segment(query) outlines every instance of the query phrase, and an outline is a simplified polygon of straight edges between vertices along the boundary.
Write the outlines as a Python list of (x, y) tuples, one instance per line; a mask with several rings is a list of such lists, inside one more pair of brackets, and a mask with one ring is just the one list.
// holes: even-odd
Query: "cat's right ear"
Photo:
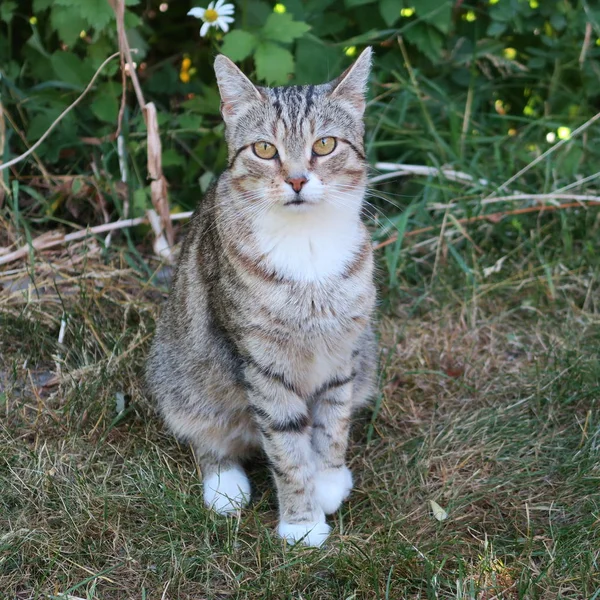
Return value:
[(223, 55), (218, 55), (215, 60), (214, 67), (221, 98), (221, 110), (223, 117), (226, 121), (230, 118), (235, 116), (240, 107), (252, 102), (265, 100), (262, 94), (232, 61)]

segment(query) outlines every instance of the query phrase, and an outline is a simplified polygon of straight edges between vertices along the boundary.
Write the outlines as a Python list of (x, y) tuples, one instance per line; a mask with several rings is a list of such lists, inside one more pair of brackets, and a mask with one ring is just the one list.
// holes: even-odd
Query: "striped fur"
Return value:
[[(318, 545), (329, 532), (324, 515), (335, 510), (350, 491), (351, 476), (344, 463), (352, 412), (367, 401), (374, 388), (376, 345), (371, 321), (375, 300), (371, 240), (360, 218), (366, 179), (362, 117), (371, 50), (366, 50), (353, 67), (335, 81), (324, 85), (267, 89), (254, 87), (228, 59), (218, 56), (215, 67), (221, 93), (229, 153), (229, 166), (209, 192), (194, 216), (184, 244), (170, 297), (161, 317), (147, 366), (147, 383), (167, 424), (180, 439), (191, 442), (205, 478), (205, 502), (222, 513), (236, 509), (245, 502), (248, 484), (239, 465), (254, 452), (263, 449), (271, 463), (278, 494), (281, 523), (278, 532), (287, 539)], [(338, 145), (329, 156), (314, 156), (311, 145), (322, 137), (335, 137)], [(279, 156), (270, 160), (260, 159), (251, 148), (259, 140), (275, 145)], [(220, 489), (239, 489), (241, 494), (218, 503), (213, 499)], [(293, 175), (308, 179), (298, 195), (285, 180)]]

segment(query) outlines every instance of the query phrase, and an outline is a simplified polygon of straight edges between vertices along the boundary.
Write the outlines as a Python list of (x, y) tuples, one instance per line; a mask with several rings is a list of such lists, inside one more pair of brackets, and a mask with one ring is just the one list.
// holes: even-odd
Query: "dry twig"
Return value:
[(151, 181), (151, 198), (154, 208), (160, 219), (158, 228), (153, 216), (149, 214), (148, 217), (153, 226), (156, 236), (154, 247), (156, 253), (172, 263), (173, 259), (171, 248), (174, 244), (174, 235), (169, 214), (169, 205), (167, 191), (167, 182), (162, 171), (162, 149), (159, 132), (156, 109), (153, 103), (146, 103), (141, 88), (133, 62), (130, 48), (125, 31), (124, 18), (124, 0), (109, 0), (116, 17), (120, 53), (127, 65), (138, 103), (143, 112), (147, 130), (148, 157), (147, 162), (148, 176)]
[[(22, 258), (26, 257), (31, 250), (43, 250), (85, 238), (89, 236), (126, 228), (133, 227), (142, 224), (151, 224), (155, 232), (157, 217), (155, 211), (148, 211), (148, 216), (121, 220), (92, 227), (66, 234), (56, 231), (47, 232), (39, 236), (32, 240), (31, 245), (26, 244), (12, 252), (8, 252), (7, 249), (0, 248), (0, 265), (6, 264)], [(184, 212), (170, 215), (170, 220), (177, 220), (190, 218), (193, 212)]]
[[(547, 204), (522, 208), (509, 211), (499, 212), (475, 216), (456, 220), (457, 223), (462, 225), (487, 220), (493, 223), (498, 223), (507, 216), (511, 216), (536, 212), (549, 212), (573, 208), (580, 208), (584, 206), (580, 201), (554, 205), (547, 205)], [(435, 230), (440, 225), (434, 225), (406, 232), (403, 237), (412, 237)], [(398, 235), (396, 234), (386, 240), (375, 245), (373, 249), (379, 249), (393, 243), (398, 239)], [(587, 206), (600, 207), (600, 198), (592, 201), (588, 201)]]
[(485, 186), (489, 184), (488, 180), (481, 178), (476, 180), (470, 175), (466, 173), (443, 167), (439, 168), (420, 165), (400, 164), (383, 162), (379, 162), (374, 165), (375, 169), (382, 171), (391, 171), (391, 172), (376, 176), (368, 181), (372, 184), (396, 177), (415, 175), (428, 176), (440, 176), (451, 181), (466, 183), (470, 183)]

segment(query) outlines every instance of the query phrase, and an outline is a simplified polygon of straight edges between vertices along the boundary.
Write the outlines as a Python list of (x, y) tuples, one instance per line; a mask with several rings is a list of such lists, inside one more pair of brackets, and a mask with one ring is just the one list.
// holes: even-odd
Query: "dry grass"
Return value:
[[(358, 483), (349, 503), (333, 519), (336, 533), (325, 550), (287, 548), (272, 534), (276, 518), (274, 495), (264, 464), (250, 465), (255, 504), (237, 520), (215, 517), (201, 505), (201, 486), (189, 452), (164, 433), (144, 394), (139, 375), (165, 289), (149, 283), (116, 251), (109, 262), (92, 242), (54, 256), (54, 261), (1, 274), (0, 318), (2, 322), (0, 377), (0, 588), (5, 598), (173, 599), (234, 598), (262, 599), (491, 598), (597, 598), (600, 590), (600, 463), (599, 361), (600, 325), (599, 313), (563, 301), (542, 312), (522, 302), (545, 275), (473, 293), (443, 280), (415, 302), (407, 294), (381, 317), (382, 393), (373, 410), (361, 415), (354, 429), (350, 460)], [(587, 287), (580, 273), (566, 272), (555, 280), (554, 290), (585, 299)], [(430, 499), (441, 505), (450, 516), (439, 523), (431, 514)], [(57, 343), (62, 319), (67, 325), (63, 344)], [(124, 402), (125, 410), (117, 415), (117, 402)]]

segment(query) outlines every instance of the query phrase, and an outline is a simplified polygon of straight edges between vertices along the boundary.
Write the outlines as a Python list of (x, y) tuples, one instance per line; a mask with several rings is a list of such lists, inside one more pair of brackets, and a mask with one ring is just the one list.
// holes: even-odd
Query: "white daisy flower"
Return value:
[(229, 24), (234, 22), (233, 14), (235, 8), (233, 4), (225, 4), (225, 0), (217, 0), (216, 3), (212, 0), (206, 9), (198, 7), (193, 8), (186, 14), (203, 20), (204, 22), (200, 30), (200, 36), (205, 36), (211, 27), (218, 27), (224, 32), (229, 31)]

